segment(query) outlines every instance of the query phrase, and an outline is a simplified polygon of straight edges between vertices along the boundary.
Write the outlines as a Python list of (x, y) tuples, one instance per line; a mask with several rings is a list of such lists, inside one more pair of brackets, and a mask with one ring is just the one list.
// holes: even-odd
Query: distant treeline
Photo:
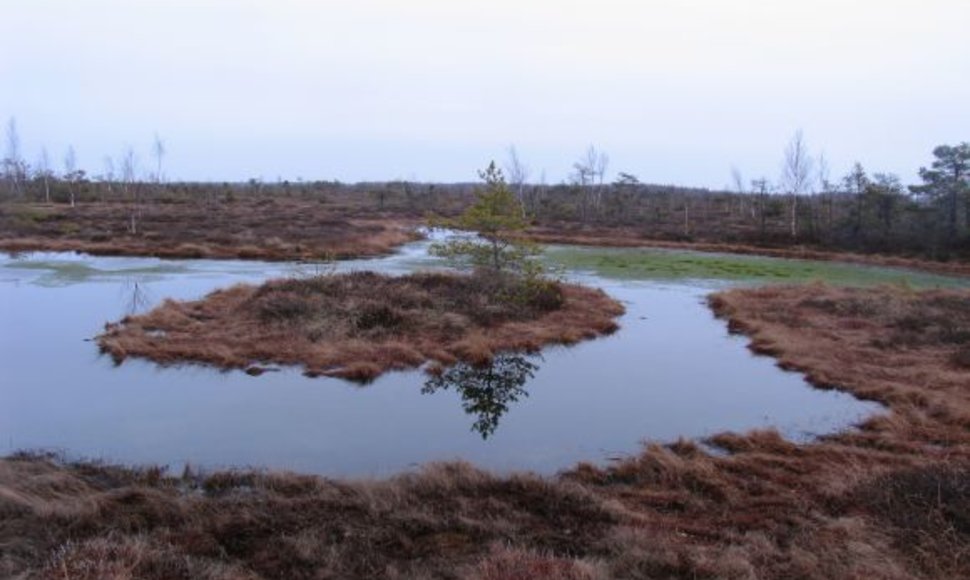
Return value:
[[(533, 182), (512, 148), (504, 176), (521, 203), (523, 212), (534, 225), (577, 232), (606, 230), (646, 239), (753, 244), (774, 247), (799, 245), (834, 250), (918, 255), (934, 259), (970, 259), (970, 143), (935, 148), (929, 166), (920, 169), (921, 183), (905, 187), (894, 174), (867, 173), (858, 162), (847, 175), (831, 180), (823, 158), (808, 158), (799, 132), (785, 150), (782, 175), (775, 183), (762, 178), (745, 183), (735, 171), (735, 190), (723, 191), (641, 183), (637, 177), (623, 172), (612, 182), (604, 181), (607, 157), (591, 147), (566, 183), (550, 185)], [(477, 183), (422, 183), (402, 180), (348, 184), (331, 181), (318, 181), (176, 182), (161, 178), (163, 146), (156, 137), (157, 171), (146, 176), (135, 174), (131, 151), (120, 162), (121, 172), (115, 176), (109, 163), (107, 171), (95, 177), (74, 166), (73, 151), (67, 156), (64, 172), (55, 172), (43, 163), (31, 168), (10, 145), (3, 161), (2, 200), (70, 204), (94, 202), (126, 203), (131, 209), (130, 234), (135, 234), (143, 205), (194, 202), (213, 207), (247, 196), (286, 196), (318, 201), (329, 209), (357, 214), (405, 215), (409, 216), (456, 215), (474, 198)]]

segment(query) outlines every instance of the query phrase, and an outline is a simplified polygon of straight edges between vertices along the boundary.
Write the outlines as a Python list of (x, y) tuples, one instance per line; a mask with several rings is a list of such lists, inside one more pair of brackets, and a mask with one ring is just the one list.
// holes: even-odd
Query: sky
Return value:
[(534, 180), (555, 183), (568, 179), (572, 166), (591, 144), (609, 155), (609, 175), (627, 171), (645, 182), (716, 188), (729, 186), (733, 166), (746, 178), (778, 179), (784, 146), (799, 129), (813, 154), (824, 154), (835, 178), (857, 160), (872, 171), (896, 172), (909, 184), (937, 145), (970, 141), (970, 0), (622, 0), (572, 1), (488, 0), (0, 0), (0, 120), (15, 118), (24, 159), (33, 163), (45, 147), (57, 167), (71, 145), (81, 166), (94, 176), (104, 171), (106, 155), (117, 160), (127, 146), (135, 148), (143, 172), (155, 166), (150, 147), (156, 133), (164, 143), (163, 171), (168, 179), (201, 180), (290, 179), (475, 181), (476, 171), (493, 159), (502, 162), (513, 144)]

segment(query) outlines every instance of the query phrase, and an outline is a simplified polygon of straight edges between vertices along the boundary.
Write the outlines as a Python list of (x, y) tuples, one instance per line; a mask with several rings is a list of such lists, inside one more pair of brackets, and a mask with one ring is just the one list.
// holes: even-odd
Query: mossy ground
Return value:
[(546, 251), (546, 259), (566, 269), (592, 272), (603, 277), (630, 280), (722, 280), (740, 283), (804, 283), (818, 281), (847, 286), (873, 286), (883, 284), (906, 285), (916, 288), (957, 288), (970, 286), (970, 279), (938, 275), (910, 270), (821, 261), (784, 259), (754, 256), (643, 248), (588, 248), (553, 246)]

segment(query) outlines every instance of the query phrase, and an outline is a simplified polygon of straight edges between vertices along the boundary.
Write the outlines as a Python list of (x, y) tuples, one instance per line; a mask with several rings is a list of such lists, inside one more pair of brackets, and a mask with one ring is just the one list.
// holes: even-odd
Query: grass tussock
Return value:
[[(4, 517), (0, 532), (0, 577), (24, 573), (41, 578), (346, 578), (455, 576), (461, 570), (465, 578), (597, 578), (595, 564), (581, 561), (598, 539), (618, 517), (612, 508), (577, 485), (555, 484), (526, 474), (501, 479), (461, 463), (428, 465), (420, 471), (383, 481), (340, 482), (285, 473), (234, 473), (147, 477), (143, 472), (93, 464), (62, 465), (51, 458), (22, 456), (3, 460), (0, 472), (0, 510)], [(512, 547), (524, 545), (534, 546), (529, 551)]]
[(816, 386), (843, 388), (862, 398), (878, 401), (894, 408), (894, 417), (872, 420), (870, 428), (892, 432), (902, 445), (910, 438), (908, 433), (894, 433), (899, 430), (918, 430), (918, 438), (950, 442), (954, 425), (970, 428), (970, 394), (967, 368), (961, 364), (961, 357), (970, 345), (970, 293), (963, 291), (917, 291), (887, 287), (868, 289), (839, 288), (817, 285), (729, 291), (711, 298), (713, 309), (728, 319), (731, 329), (752, 335), (752, 350), (777, 357), (781, 367), (802, 370)]
[(623, 307), (600, 290), (545, 281), (527, 281), (516, 277), (484, 274), (467, 275), (424, 273), (393, 277), (367, 272), (271, 281), (259, 286), (238, 286), (213, 293), (198, 302), (167, 302), (145, 315), (130, 317), (108, 328), (99, 338), (100, 347), (120, 362), (129, 356), (142, 356), (161, 363), (193, 361), (229, 368), (244, 368), (264, 362), (303, 365), (309, 375), (332, 375), (358, 380), (369, 380), (386, 371), (416, 367), (430, 361), (446, 366), (459, 360), (484, 365), (499, 351), (536, 351), (550, 343), (567, 344), (613, 332)]
[(800, 446), (769, 430), (715, 436), (706, 442), (720, 453), (692, 441), (647, 445), (639, 455), (606, 467), (582, 464), (551, 479), (519, 474), (498, 477), (461, 463), (438, 464), (382, 481), (334, 481), (318, 477), (252, 472), (167, 475), (156, 469), (129, 469), (88, 463), (66, 464), (47, 457), (19, 456), (0, 461), (0, 576), (66, 577), (330, 578), (774, 578), (970, 578), (970, 425), (967, 421), (970, 372), (947, 362), (962, 347), (970, 294), (889, 289), (842, 289), (820, 286), (733, 290), (713, 296), (712, 306), (735, 330), (750, 335), (753, 349), (777, 357), (781, 365), (802, 370), (819, 386), (840, 389), (885, 403), (888, 411), (855, 429)]

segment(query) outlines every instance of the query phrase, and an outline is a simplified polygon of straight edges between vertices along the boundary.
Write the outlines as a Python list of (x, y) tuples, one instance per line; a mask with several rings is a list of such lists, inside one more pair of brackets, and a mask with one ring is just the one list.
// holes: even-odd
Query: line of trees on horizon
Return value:
[(844, 176), (833, 178), (825, 154), (811, 155), (802, 131), (796, 131), (784, 149), (777, 180), (761, 177), (746, 182), (738, 168), (732, 168), (733, 189), (718, 191), (641, 183), (636, 176), (621, 171), (613, 182), (604, 182), (609, 156), (591, 146), (575, 164), (568, 182), (554, 186), (528, 183), (529, 171), (511, 146), (505, 168), (522, 206), (532, 216), (548, 220), (574, 221), (587, 226), (622, 226), (641, 230), (646, 237), (682, 240), (749, 243), (777, 246), (797, 244), (869, 252), (917, 252), (939, 260), (956, 256), (970, 259), (970, 142), (935, 147), (930, 165), (918, 169), (922, 183), (906, 187), (895, 173), (869, 172), (857, 161)]
[[(801, 245), (869, 252), (911, 252), (938, 259), (957, 257), (970, 258), (970, 142), (935, 147), (930, 164), (919, 169), (921, 183), (905, 186), (896, 174), (868, 171), (857, 161), (845, 175), (833, 177), (825, 155), (811, 155), (802, 131), (797, 131), (783, 150), (778, 177), (745, 180), (740, 169), (732, 168), (732, 188), (720, 190), (645, 183), (631, 173), (620, 171), (612, 181), (607, 181), (609, 155), (591, 145), (572, 165), (570, 176), (559, 184), (547, 184), (543, 172), (536, 180), (514, 146), (509, 147), (502, 168), (509, 187), (518, 199), (523, 216), (537, 227), (622, 228), (647, 238), (757, 244), (770, 246)], [(142, 171), (136, 151), (127, 145), (116, 159), (106, 155), (102, 172), (94, 176), (78, 166), (74, 147), (66, 148), (57, 172), (45, 147), (32, 166), (24, 160), (15, 118), (10, 118), (5, 127), (5, 148), (2, 163), (3, 199), (75, 205), (82, 200), (125, 202), (129, 208), (128, 233), (137, 234), (143, 205), (153, 199), (176, 198), (214, 203), (248, 195), (278, 195), (341, 199), (379, 212), (456, 215), (474, 199), (475, 183), (422, 183), (404, 180), (345, 184), (335, 181), (264, 181), (256, 178), (240, 183), (192, 183), (167, 180), (162, 169), (167, 146), (156, 133), (151, 144), (152, 168)]]

